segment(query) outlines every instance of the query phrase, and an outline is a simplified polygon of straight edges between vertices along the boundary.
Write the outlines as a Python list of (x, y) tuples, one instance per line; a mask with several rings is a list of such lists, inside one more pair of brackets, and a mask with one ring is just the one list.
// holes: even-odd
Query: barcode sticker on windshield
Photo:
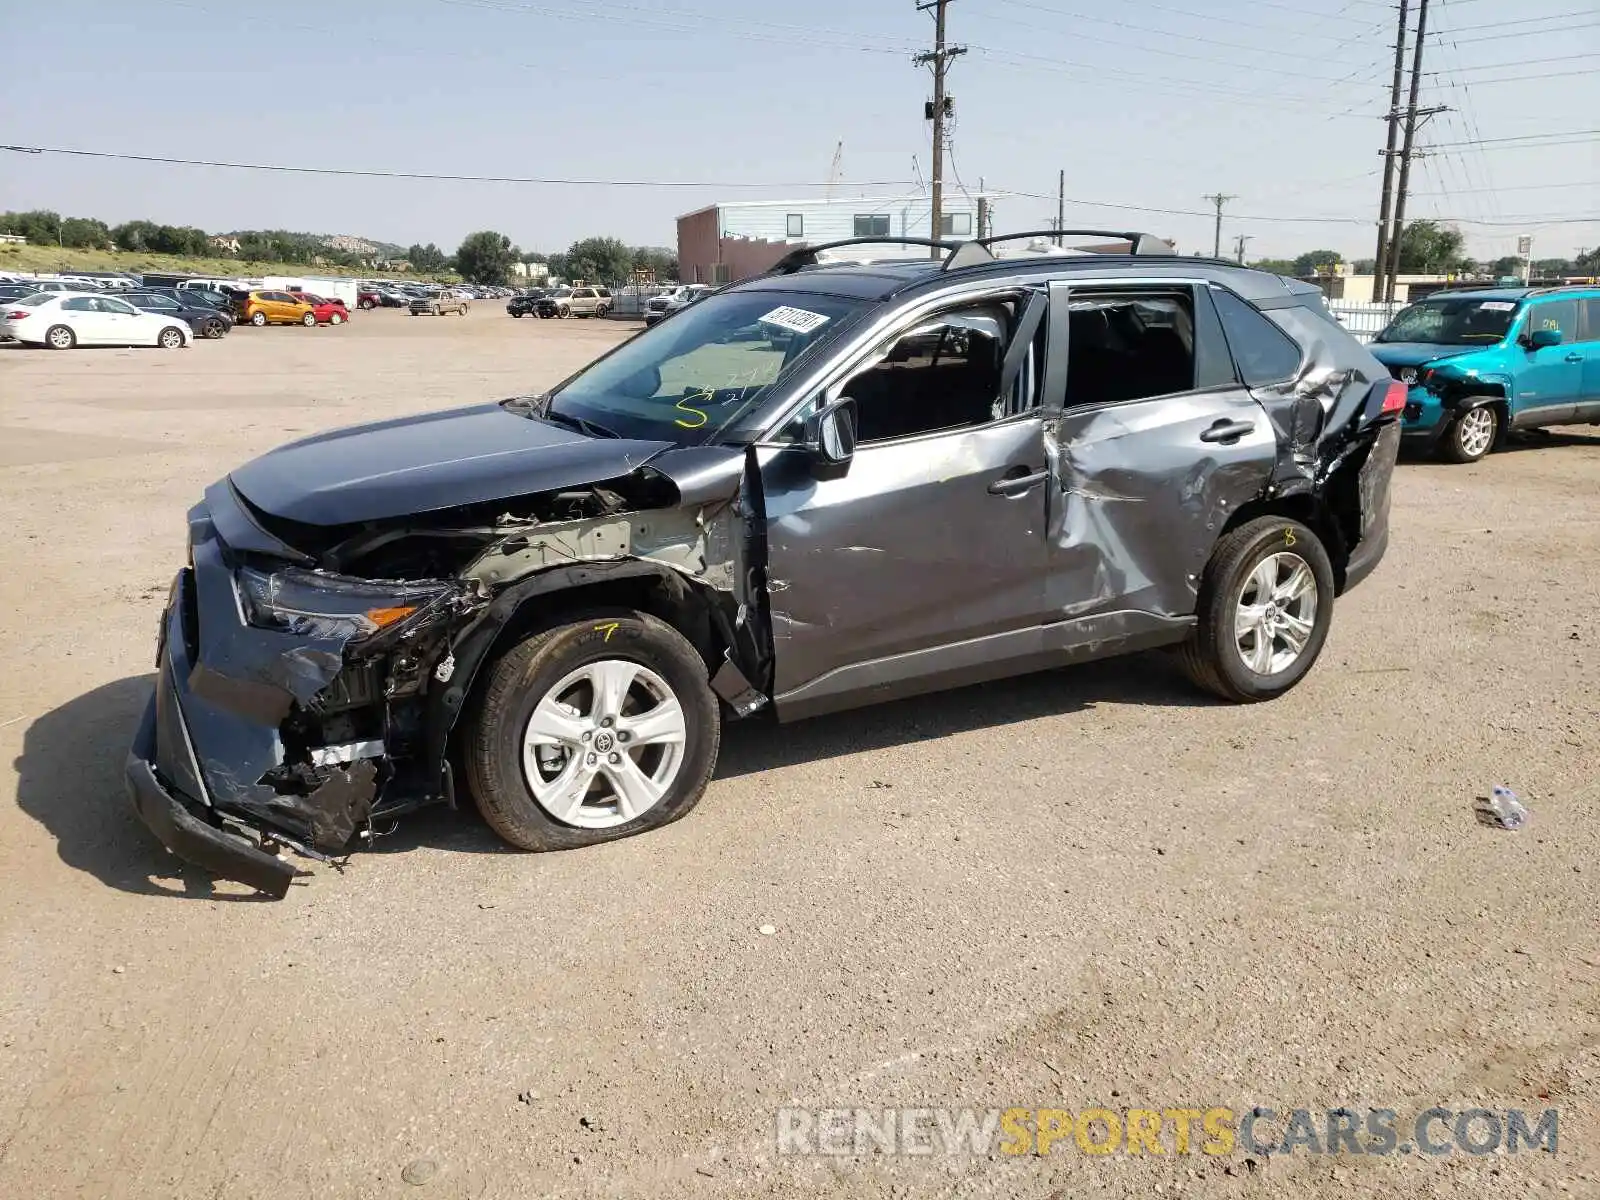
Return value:
[(1502, 312), (1514, 310), (1516, 306), (1515, 302), (1495, 301), (1485, 301), (1480, 304), (1480, 310), (1485, 311)]
[(774, 310), (759, 319), (763, 323), (769, 324), (801, 334), (811, 333), (829, 320), (829, 316), (794, 307), (785, 306)]

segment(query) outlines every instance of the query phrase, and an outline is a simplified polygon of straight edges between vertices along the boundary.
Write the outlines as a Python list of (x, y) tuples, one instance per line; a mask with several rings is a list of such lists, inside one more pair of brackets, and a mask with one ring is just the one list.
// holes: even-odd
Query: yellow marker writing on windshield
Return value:
[(675, 410), (699, 419), (695, 420), (676, 419), (674, 423), (679, 426), (688, 429), (699, 429), (709, 422), (709, 415), (697, 408), (687, 405), (687, 401), (692, 398), (697, 399), (702, 397), (697, 395), (693, 397), (687, 396), (677, 402), (674, 406)]

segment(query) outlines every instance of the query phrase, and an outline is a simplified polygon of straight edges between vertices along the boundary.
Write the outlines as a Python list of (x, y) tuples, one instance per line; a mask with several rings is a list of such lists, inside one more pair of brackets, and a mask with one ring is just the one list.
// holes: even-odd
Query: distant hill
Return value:
[[(403, 258), (407, 251), (406, 247), (384, 241), (346, 234), (304, 233), (289, 231), (266, 231), (271, 236), (297, 241), (341, 253), (366, 257)], [(264, 231), (235, 230), (221, 236), (235, 239)]]

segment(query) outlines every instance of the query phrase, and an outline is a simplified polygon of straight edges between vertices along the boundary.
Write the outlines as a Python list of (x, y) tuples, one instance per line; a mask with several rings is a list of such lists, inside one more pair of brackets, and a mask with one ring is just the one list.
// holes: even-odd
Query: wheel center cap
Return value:
[(602, 731), (597, 733), (594, 739), (594, 746), (597, 752), (606, 753), (612, 750), (614, 743), (614, 737), (610, 732)]

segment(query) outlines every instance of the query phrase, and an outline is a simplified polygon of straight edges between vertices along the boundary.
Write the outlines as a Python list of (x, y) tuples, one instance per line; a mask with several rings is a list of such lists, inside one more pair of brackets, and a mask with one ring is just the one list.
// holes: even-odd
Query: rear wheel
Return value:
[(1202, 578), (1196, 627), (1177, 653), (1186, 672), (1198, 686), (1237, 703), (1269, 700), (1286, 692), (1302, 679), (1319, 656), (1331, 624), (1335, 587), (1332, 567), (1323, 544), (1308, 527), (1282, 517), (1265, 517), (1244, 524), (1219, 541)]
[(46, 344), (53, 349), (62, 350), (72, 349), (76, 344), (76, 336), (72, 329), (65, 325), (52, 326), (46, 333), (45, 338)]
[(1498, 411), (1493, 405), (1485, 404), (1462, 413), (1453, 420), (1440, 441), (1439, 450), (1440, 456), (1447, 461), (1464, 464), (1478, 461), (1485, 457), (1495, 443), (1500, 431), (1500, 420)]
[(185, 340), (181, 331), (175, 327), (168, 326), (162, 330), (157, 339), (157, 345), (161, 348), (170, 350), (182, 348), (185, 344)]
[(720, 742), (720, 712), (701, 656), (677, 630), (652, 616), (627, 610), (598, 611), (529, 637), (493, 664), (464, 744), (468, 778), (486, 821), (508, 842), (525, 851), (566, 849), (612, 840), (664, 825), (686, 814), (705, 792)]
[(267, 325), (268, 321), (265, 312), (258, 310), (250, 315), (250, 323), (254, 326), (259, 328)]

